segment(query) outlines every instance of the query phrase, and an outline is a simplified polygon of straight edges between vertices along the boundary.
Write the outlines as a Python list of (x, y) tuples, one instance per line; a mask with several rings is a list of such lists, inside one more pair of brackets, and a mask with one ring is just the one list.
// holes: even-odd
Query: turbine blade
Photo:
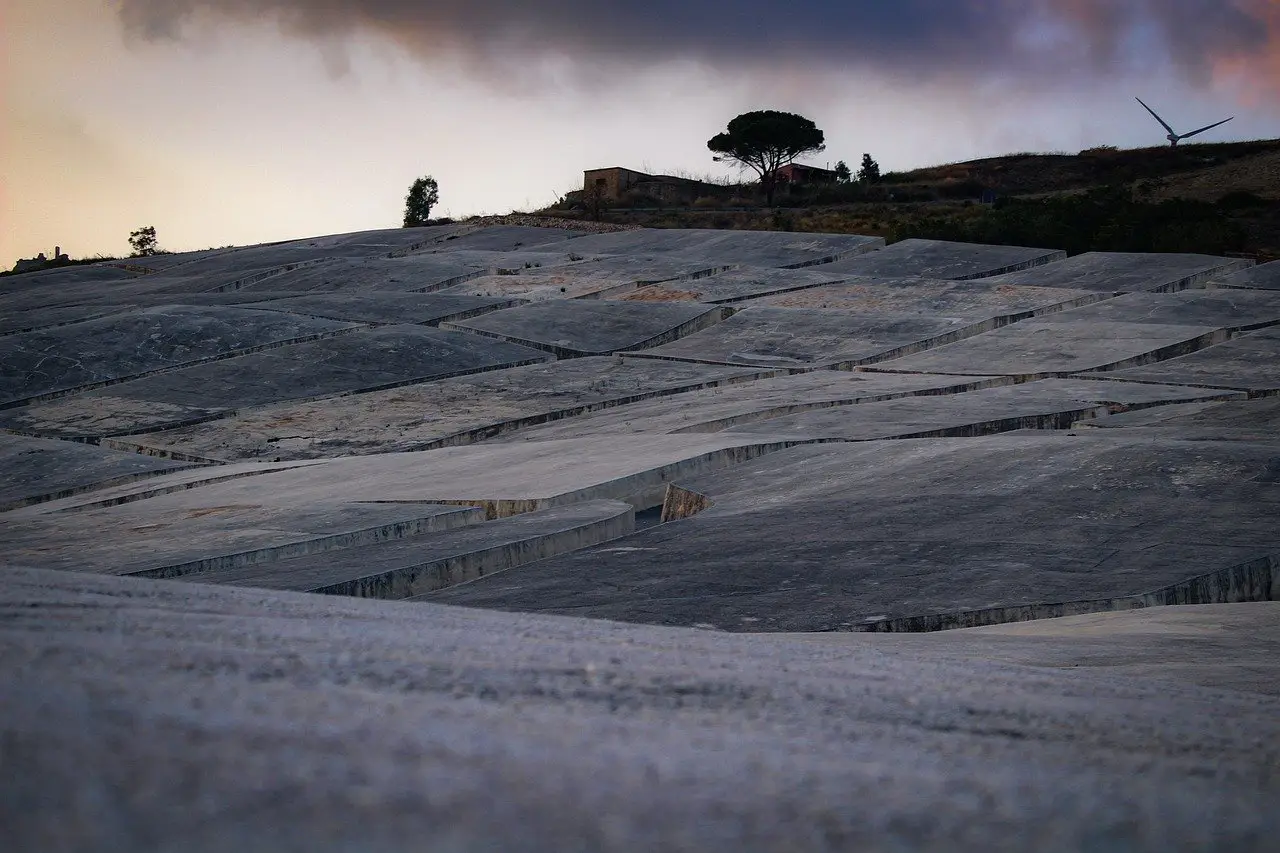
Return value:
[(1160, 116), (1139, 98), (1135, 98), (1170, 134), (1177, 134)]
[(1220, 121), (1202, 128), (1181, 135), (1180, 138), (1188, 138), (1199, 134), (1233, 120), (1234, 116), (1225, 120)]

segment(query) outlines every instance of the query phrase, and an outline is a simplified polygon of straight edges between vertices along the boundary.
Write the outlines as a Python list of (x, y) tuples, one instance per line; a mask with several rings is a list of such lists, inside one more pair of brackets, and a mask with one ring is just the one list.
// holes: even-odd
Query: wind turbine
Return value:
[(1180, 141), (1197, 135), (1231, 121), (1235, 116), (1184, 134), (1177, 134), (1155, 111), (1139, 98), (1135, 98), (1168, 132), (1166, 138), (1170, 143), (1172, 147), (1176, 147)]

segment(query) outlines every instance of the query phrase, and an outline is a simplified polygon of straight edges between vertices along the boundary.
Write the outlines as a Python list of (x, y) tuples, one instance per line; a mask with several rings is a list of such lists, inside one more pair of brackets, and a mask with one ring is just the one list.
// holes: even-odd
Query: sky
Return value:
[(582, 170), (615, 165), (662, 173), (725, 176), (729, 167), (712, 162), (705, 143), (741, 111), (775, 109), (803, 114), (825, 131), (828, 149), (810, 162), (856, 164), (867, 151), (888, 171), (1023, 151), (1076, 151), (1104, 143), (1126, 147), (1162, 144), (1164, 132), (1133, 99), (1140, 96), (1180, 130), (1237, 116), (1205, 140), (1280, 138), (1280, 0), (478, 0), (0, 0), (3, 119), (0, 130), (0, 267), (59, 245), (74, 257), (126, 254), (129, 231), (153, 224), (163, 249), (186, 250), (399, 226), (407, 188), (418, 175), (432, 174), (441, 186), (436, 215), (460, 216), (540, 208), (580, 185)]

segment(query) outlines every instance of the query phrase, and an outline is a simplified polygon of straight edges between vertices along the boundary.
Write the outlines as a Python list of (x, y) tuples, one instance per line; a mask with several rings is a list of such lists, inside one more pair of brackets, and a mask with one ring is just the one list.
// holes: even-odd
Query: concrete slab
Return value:
[(579, 255), (672, 255), (700, 259), (708, 263), (740, 264), (760, 267), (795, 268), (824, 263), (874, 250), (884, 245), (883, 238), (852, 235), (754, 231), (729, 231), (705, 229), (639, 229), (577, 238), (568, 244), (569, 250)]
[[(492, 371), (324, 401), (267, 407), (241, 412), (229, 419), (132, 438), (149, 453), (225, 460), (266, 459), (310, 459), (345, 455), (427, 450), (440, 447), (466, 445), (540, 424), (629, 403), (748, 380), (772, 373), (755, 369), (718, 367), (667, 361), (590, 357)], [(46, 423), (65, 421), (67, 414), (55, 414), (45, 405)]]
[(624, 277), (610, 277), (592, 274), (580, 269), (581, 264), (570, 264), (562, 267), (535, 268), (510, 275), (485, 275), (451, 287), (441, 292), (463, 298), (485, 298), (524, 302), (588, 298), (596, 298), (618, 291), (632, 291), (639, 285)]
[[(108, 507), (94, 506), (73, 510), (53, 506), (43, 513), (8, 514), (0, 539), (10, 560), (23, 564), (59, 570), (165, 578), (269, 564), (291, 556), (312, 557), (333, 550), (370, 546), (380, 542), (477, 523), (484, 519), (483, 509), (425, 503), (396, 504), (346, 500), (336, 493), (305, 501), (257, 490), (269, 473), (206, 484)], [(221, 488), (248, 482), (245, 502), (228, 504), (213, 497)], [(146, 485), (163, 487), (163, 480)]]
[(842, 280), (842, 276), (823, 272), (821, 267), (792, 270), (755, 267), (738, 267), (693, 280), (641, 288), (635, 291), (615, 294), (613, 298), (629, 301), (655, 302), (670, 301), (691, 301), (709, 304), (727, 304), (774, 294), (806, 289)]
[(1206, 603), (1274, 598), (1278, 588), (1280, 540), (1274, 521), (1280, 509), (1274, 447), (1250, 444), (1074, 438), (1062, 434), (1043, 438), (1028, 435), (797, 447), (693, 480), (677, 480), (666, 506), (667, 517), (699, 513), (611, 543), (434, 594), (432, 601), (469, 606), (674, 625), (705, 625), (728, 631), (935, 630), (1168, 603)]
[(1262, 291), (1206, 290), (1197, 289), (1170, 293), (1129, 293), (1045, 317), (1045, 322), (1076, 323), (1115, 322), (1212, 327), (1231, 332), (1256, 329), (1280, 324), (1280, 293)]
[(1280, 290), (1280, 261), (1274, 261), (1269, 263), (1256, 266), (1230, 274), (1212, 282), (1211, 287), (1269, 290), (1271, 291)]
[(475, 258), (463, 258), (437, 254), (391, 258), (334, 259), (284, 272), (234, 288), (234, 292), (247, 295), (263, 290), (283, 290), (305, 292), (357, 292), (380, 291), (425, 293), (443, 289), (485, 272), (486, 266)]
[(0, 378), (0, 405), (38, 399), (78, 389), (92, 388), (166, 369), (354, 330), (352, 324), (244, 308), (168, 306), (141, 310), (49, 329), (0, 337), (0, 362), (6, 366)]
[[(485, 506), (490, 517), (504, 517), (539, 509), (598, 499), (626, 500), (639, 510), (661, 505), (670, 479), (718, 469), (789, 445), (754, 436), (637, 436), (627, 440), (627, 453), (619, 453), (615, 437), (508, 445), (447, 447), (425, 453), (388, 453), (293, 464), (278, 471), (199, 486), (199, 500), (216, 507), (262, 504), (265, 494), (281, 505), (306, 506), (340, 500), (347, 503), (410, 504), (437, 503)], [(147, 485), (155, 494), (164, 494), (165, 477)], [(66, 505), (51, 504), (50, 513)]]
[[(1102, 417), (1110, 413), (1197, 400), (1243, 399), (1243, 392), (1079, 379), (1049, 379), (999, 387), (982, 387), (944, 396), (919, 396), (867, 402), (861, 405), (805, 411), (728, 427), (731, 432), (859, 441), (896, 438), (971, 437), (1025, 429), (1065, 429), (1080, 421)], [(943, 377), (931, 377), (937, 383)]]
[(916, 277), (960, 280), (973, 279), (1024, 270), (1067, 258), (1063, 250), (963, 243), (912, 238), (900, 241), (880, 250), (856, 257), (840, 260), (823, 268), (828, 272), (850, 275), (881, 277)]
[(1237, 441), (1276, 444), (1280, 443), (1280, 396), (1243, 401), (1188, 403), (1120, 414), (1094, 420), (1080, 426), (1105, 431), (1118, 431), (1124, 435), (1202, 441)]
[[(602, 623), (356, 599), (10, 569), (0, 590), (0, 678), (8, 687), (2, 726), (8, 772), (0, 776), (0, 818), (14, 849), (410, 849), (429, 839), (458, 850), (935, 850), (1122, 849), (1135, 851), (1266, 850), (1276, 835), (1278, 699), (1110, 669), (1095, 646), (1054, 666), (1051, 649), (992, 647), (964, 660), (945, 655), (958, 633), (919, 651)], [(1274, 615), (1248, 623), (1168, 635), (1158, 647), (1227, 667), (1274, 646)], [(1151, 647), (1144, 636), (1116, 633), (1116, 661), (1132, 661)], [(1030, 663), (984, 660), (986, 654), (1021, 655)], [(919, 639), (882, 636), (844, 638), (870, 643)]]
[(962, 318), (932, 315), (870, 314), (853, 311), (748, 306), (710, 328), (674, 342), (633, 354), (640, 357), (673, 359), (714, 364), (747, 365), (778, 368), (801, 368), (835, 365), (843, 367), (874, 363), (948, 343), (995, 327), (994, 321), (976, 322)]
[(159, 373), (71, 397), (0, 412), (0, 427), (63, 437), (95, 438), (151, 431), (224, 417), (250, 407), (367, 391), (549, 360), (550, 356), (543, 351), (474, 335), (419, 326), (398, 325), (356, 330), (350, 334), (253, 353)]
[(508, 252), (522, 249), (535, 248), (557, 250), (562, 247), (555, 244), (590, 233), (586, 231), (560, 228), (504, 225), (499, 225), (473, 229), (465, 228), (434, 242), (432, 247), (446, 251), (473, 250)]
[(967, 375), (1001, 374), (1030, 379), (1070, 375), (1077, 372), (1100, 370), (1113, 371), (1130, 366), (1147, 364), (1193, 352), (1223, 340), (1227, 334), (1218, 328), (1134, 322), (1091, 321), (1067, 322), (1064, 315), (1027, 320), (953, 343), (878, 364), (873, 369), (894, 371)]
[(1107, 372), (1109, 378), (1146, 382), (1170, 383), (1244, 390), (1256, 395), (1280, 393), (1280, 330), (1265, 329), (1235, 337), (1207, 348), (1169, 360)]
[(257, 308), (330, 319), (379, 324), (406, 324), (438, 325), (441, 321), (464, 319), (514, 305), (511, 300), (421, 293), (367, 292), (363, 293), (321, 293), (305, 296), (297, 296), (252, 303)]
[(6, 312), (0, 315), (0, 335), (7, 335), (66, 325), (71, 323), (94, 319), (134, 309), (139, 306), (129, 305), (101, 306), (97, 305), (75, 305), (41, 309)]
[(191, 466), (130, 453), (122, 453), (84, 444), (0, 434), (0, 512), (110, 486), (134, 481)]
[(1161, 681), (1177, 688), (1190, 685), (1280, 697), (1280, 602), (1247, 602), (1231, 604), (1187, 605), (1090, 614), (927, 634), (809, 633), (785, 637), (842, 648), (872, 649), (902, 659), (922, 654), (942, 655), (960, 661), (985, 661), (1054, 671), (1091, 672), (1117, 677)]
[(896, 279), (852, 277), (844, 282), (814, 287), (751, 300), (746, 306), (835, 309), (876, 315), (895, 314), (906, 317), (926, 315), (959, 318), (977, 321), (994, 318), (1009, 322), (1059, 311), (1098, 301), (1105, 296), (1090, 291), (991, 284), (985, 280), (949, 281), (915, 278)]
[(1089, 252), (1062, 261), (1024, 271), (1004, 274), (991, 279), (994, 283), (1042, 287), (1062, 287), (1112, 293), (1139, 291), (1158, 292), (1172, 292), (1203, 284), (1217, 277), (1252, 266), (1252, 261), (1194, 254)]
[(909, 397), (951, 394), (1012, 382), (1006, 377), (967, 377), (815, 371), (717, 387), (633, 403), (514, 432), (495, 440), (502, 441), (539, 441), (595, 435), (622, 435), (634, 433), (712, 433), (747, 424), (769, 424), (790, 414)]
[(473, 319), (442, 324), (442, 328), (473, 332), (544, 350), (560, 357), (607, 354), (627, 350), (645, 349), (679, 339), (713, 325), (724, 316), (724, 309), (693, 303), (649, 304), (574, 300), (536, 303), (492, 313)]
[(188, 579), (197, 582), (370, 598), (403, 599), (483, 577), (524, 564), (615, 539), (634, 531), (634, 510), (628, 503), (604, 500), (556, 507), (449, 530), (425, 532), (404, 538), (245, 566), (192, 574)]
[(701, 278), (728, 269), (727, 265), (667, 256), (650, 257), (634, 256), (595, 256), (588, 258), (572, 253), (545, 264), (532, 260), (505, 270), (504, 274), (479, 277), (446, 288), (440, 293), (518, 299), (524, 301), (539, 301), (549, 299), (602, 298), (623, 294), (650, 283)]

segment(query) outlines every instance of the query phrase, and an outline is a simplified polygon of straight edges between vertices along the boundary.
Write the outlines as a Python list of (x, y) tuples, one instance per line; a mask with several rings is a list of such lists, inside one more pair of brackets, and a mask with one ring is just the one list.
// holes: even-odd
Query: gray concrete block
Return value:
[(1122, 413), (1090, 421), (1077, 426), (1106, 431), (1117, 431), (1123, 434), (1200, 441), (1236, 441), (1270, 444), (1280, 443), (1280, 396), (1244, 401), (1228, 401), (1189, 403)]
[[(844, 644), (508, 614), (392, 602), (8, 569), (0, 595), (0, 677), (8, 688), (1, 723), (8, 772), (0, 775), (0, 820), (14, 849), (338, 850), (436, 848), (546, 851), (898, 849), (968, 851), (1113, 848), (1140, 851), (1267, 850), (1280, 829), (1275, 803), (1279, 705), (1276, 697), (1194, 685), (1239, 663), (1275, 657), (1275, 612), (1240, 619), (1222, 609), (1153, 637), (1119, 627), (1086, 638), (965, 639), (960, 635), (843, 637)], [(1204, 664), (1159, 676), (1171, 652)]]
[(1170, 383), (1243, 390), (1255, 395), (1280, 394), (1280, 330), (1265, 329), (1235, 337), (1207, 348), (1163, 361), (1107, 372), (1106, 377), (1131, 381)]
[(701, 260), (707, 263), (739, 264), (762, 267), (795, 268), (830, 262), (876, 249), (885, 245), (882, 238), (840, 234), (713, 230), (709, 229), (638, 229), (628, 231), (580, 237), (566, 243), (568, 250), (582, 256), (605, 255), (669, 255)]
[(94, 438), (147, 432), (229, 416), (243, 408), (373, 390), (548, 360), (546, 352), (501, 341), (432, 328), (399, 325), (357, 330), (349, 335), (287, 346), (164, 372), (50, 403), (0, 412), (0, 426), (43, 434)]
[(532, 562), (616, 539), (634, 531), (634, 509), (627, 503), (605, 500), (556, 507), (448, 530), (425, 532), (403, 538), (252, 565), (231, 567), (189, 575), (186, 579), (203, 583), (256, 587), (368, 598), (402, 599), (452, 586)]
[(723, 309), (692, 303), (649, 304), (574, 300), (535, 303), (492, 313), (469, 320), (446, 323), (441, 327), (477, 333), (552, 352), (559, 357), (607, 354), (625, 350), (645, 349), (679, 339), (715, 324), (724, 316)]
[(924, 406), (929, 409), (934, 397), (1012, 382), (1007, 377), (965, 377), (900, 374), (855, 373), (842, 371), (816, 371), (711, 388), (637, 402), (514, 432), (495, 440), (510, 441), (539, 441), (609, 435), (622, 436), (635, 433), (676, 434), (713, 433), (750, 424), (760, 425), (763, 432), (787, 415), (869, 403), (911, 397), (929, 397)]
[[(467, 444), (625, 404), (751, 380), (771, 371), (654, 360), (589, 357), (484, 372), (364, 394), (305, 403), (264, 407), (238, 413), (232, 418), (135, 437), (135, 446), (149, 453), (229, 460), (264, 459), (306, 459), (384, 452), (418, 451)], [(55, 429), (71, 415), (65, 400), (35, 408), (46, 417), (39, 424), (31, 422), (32, 428)]]
[(673, 481), (685, 491), (704, 496), (710, 507), (689, 518), (651, 528), (619, 541), (434, 594), (439, 603), (672, 625), (706, 625), (732, 631), (935, 630), (1157, 604), (1269, 599), (1278, 568), (1275, 517), (1280, 508), (1273, 446), (1251, 444), (1075, 438), (1016, 436), (861, 443), (793, 448), (707, 476)]
[(1215, 327), (1097, 320), (1068, 323), (1065, 314), (1060, 317), (1046, 317), (1023, 321), (946, 345), (876, 364), (873, 369), (905, 372), (946, 373), (961, 375), (1001, 374), (1029, 379), (1069, 375), (1077, 372), (1097, 370), (1115, 371), (1127, 367), (1150, 364), (1194, 352), (1225, 340), (1228, 333)]
[(824, 271), (849, 275), (889, 277), (917, 277), (960, 280), (973, 279), (1024, 270), (1064, 259), (1067, 255), (1063, 250), (975, 244), (913, 238), (900, 241), (880, 250), (826, 265)]
[(1055, 263), (1019, 272), (1007, 273), (991, 279), (994, 283), (1044, 287), (1062, 287), (1112, 293), (1139, 291), (1158, 292), (1172, 292), (1203, 284), (1217, 277), (1253, 266), (1253, 261), (1194, 254), (1089, 252)]
[(37, 400), (74, 390), (98, 387), (158, 371), (355, 330), (351, 324), (244, 308), (171, 306), (141, 310), (44, 330), (0, 337), (0, 361), (5, 367), (0, 377), (0, 405)]
[(1280, 261), (1274, 261), (1269, 263), (1256, 266), (1233, 273), (1217, 279), (1211, 282), (1212, 287), (1268, 290), (1272, 291), (1280, 290)]
[(252, 303), (257, 308), (330, 319), (377, 324), (407, 324), (438, 325), (441, 321), (463, 319), (514, 305), (511, 300), (421, 293), (376, 292), (360, 293), (340, 293), (336, 292), (274, 299)]
[(1103, 417), (1114, 412), (1200, 400), (1244, 399), (1243, 392), (1079, 379), (1049, 379), (999, 387), (961, 386), (962, 392), (940, 396), (917, 396), (883, 400), (860, 401), (859, 405), (814, 409), (728, 427), (734, 433), (781, 435), (815, 439), (858, 440), (981, 436), (1022, 429), (1065, 429), (1083, 420)]
[(190, 466), (130, 453), (122, 453), (84, 444), (0, 434), (0, 471), (4, 472), (0, 485), (0, 512), (110, 486), (136, 481)]
[(778, 368), (847, 367), (870, 364), (949, 343), (996, 327), (1000, 322), (990, 318), (979, 321), (940, 315), (865, 314), (853, 311), (748, 306), (710, 328), (674, 342), (631, 354), (641, 357), (671, 359), (705, 363)]

